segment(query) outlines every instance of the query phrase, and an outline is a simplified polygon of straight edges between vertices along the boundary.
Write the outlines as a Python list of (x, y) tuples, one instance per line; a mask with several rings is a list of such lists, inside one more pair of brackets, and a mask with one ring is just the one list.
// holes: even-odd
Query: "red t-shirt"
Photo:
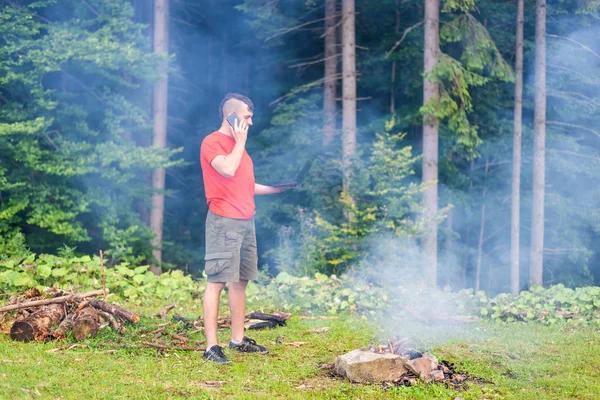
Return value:
[(253, 217), (255, 213), (255, 204), (254, 200), (255, 190), (255, 181), (253, 169), (253, 162), (245, 149), (239, 167), (232, 178), (227, 178), (219, 174), (211, 164), (215, 157), (222, 155), (226, 156), (232, 152), (236, 142), (234, 138), (216, 131), (206, 137), (201, 144), (200, 156), (206, 196), (210, 211), (218, 215), (230, 218), (247, 220)]

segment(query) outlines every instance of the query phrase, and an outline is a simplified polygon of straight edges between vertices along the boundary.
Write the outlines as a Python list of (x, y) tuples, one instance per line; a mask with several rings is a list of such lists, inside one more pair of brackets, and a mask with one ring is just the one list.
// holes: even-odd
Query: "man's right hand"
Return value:
[(234, 122), (234, 126), (232, 129), (233, 138), (235, 139), (236, 143), (240, 143), (245, 145), (246, 139), (247, 141), (248, 129), (248, 125), (243, 121), (241, 121), (237, 119), (236, 118)]

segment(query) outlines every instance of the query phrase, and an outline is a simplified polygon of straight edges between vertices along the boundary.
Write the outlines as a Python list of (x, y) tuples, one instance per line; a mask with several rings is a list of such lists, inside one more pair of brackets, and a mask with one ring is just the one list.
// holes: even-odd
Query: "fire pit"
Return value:
[(425, 382), (438, 382), (457, 389), (463, 388), (470, 375), (457, 372), (453, 363), (445, 361), (438, 362), (437, 358), (430, 354), (421, 352), (415, 349), (404, 346), (408, 339), (389, 340), (387, 345), (369, 346), (369, 350), (355, 350), (338, 357), (335, 362), (335, 374), (357, 383), (377, 383), (386, 382), (400, 385), (411, 386), (417, 384), (417, 378)]

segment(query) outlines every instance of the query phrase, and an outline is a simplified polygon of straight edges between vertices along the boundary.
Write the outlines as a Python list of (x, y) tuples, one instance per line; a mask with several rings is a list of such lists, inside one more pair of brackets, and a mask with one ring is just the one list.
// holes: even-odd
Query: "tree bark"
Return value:
[(52, 333), (52, 336), (58, 341), (64, 341), (66, 338), (66, 333), (73, 328), (73, 314), (68, 314), (62, 321), (59, 325), (57, 329)]
[(355, 31), (355, 0), (342, 0), (342, 16), (343, 20), (342, 29), (342, 47), (343, 81), (343, 120), (342, 124), (343, 132), (342, 148), (343, 156), (343, 174), (344, 178), (343, 183), (344, 190), (348, 191), (353, 157), (355, 157), (357, 128), (356, 124), (357, 120), (356, 111), (356, 54)]
[(83, 340), (89, 337), (94, 338), (98, 332), (100, 319), (99, 320), (98, 310), (91, 306), (87, 306), (75, 312), (73, 319), (73, 336), (78, 340)]
[(59, 324), (65, 315), (65, 307), (61, 304), (51, 304), (30, 315), (25, 319), (15, 322), (12, 327), (10, 333), (10, 337), (14, 340), (18, 340), (27, 342), (33, 340), (41, 342), (43, 341), (52, 333), (51, 328)]
[[(151, 267), (152, 272), (159, 275), (161, 271), (164, 206), (165, 198), (164, 192), (165, 186), (165, 169), (161, 168), (154, 171), (152, 175), (152, 188), (157, 192), (152, 199), (151, 222), (151, 229), (155, 237), (153, 254), (156, 264)], [(161, 77), (156, 83), (154, 88), (153, 105), (154, 122), (153, 139), (153, 146), (160, 148), (165, 148), (167, 141), (167, 110), (168, 78), (166, 66), (162, 66), (160, 70)], [(165, 57), (168, 55), (168, 34), (169, 0), (155, 0), (154, 17), (154, 52)]]
[[(390, 105), (390, 110), (391, 114), (394, 114), (396, 109), (395, 101), (396, 87), (397, 60), (393, 60), (391, 68), (391, 72)], [(400, 27), (400, 17), (399, 4), (399, 0), (395, 0), (395, 14), (396, 18), (395, 33), (399, 35)]]
[[(136, 21), (147, 26), (142, 33), (150, 38), (153, 31), (153, 6), (152, 1), (144, 0), (135, 0), (134, 5)], [(149, 82), (146, 81), (141, 83), (140, 90), (144, 99), (144, 103), (145, 109), (149, 115), (153, 115), (153, 97), (151, 88)], [(141, 220), (146, 226), (151, 226), (149, 204), (141, 200), (137, 200), (137, 210)], [(135, 137), (136, 142), (139, 146), (146, 147), (151, 145), (151, 138), (148, 130), (138, 131)], [(152, 180), (151, 173), (145, 171), (140, 173), (139, 177), (149, 188), (152, 184)]]
[[(425, 261), (424, 272), (426, 283), (431, 286), (436, 286), (437, 282), (437, 226), (435, 219), (438, 208), (438, 143), (439, 121), (433, 115), (425, 114), (423, 121), (423, 175), (422, 180), (429, 185), (423, 195), (425, 208), (424, 215), (428, 222), (422, 245)], [(427, 76), (437, 64), (439, 56), (439, 0), (425, 0), (424, 66), (424, 105), (439, 95), (439, 85), (430, 81)]]
[(543, 285), (543, 279), (544, 220), (545, 178), (545, 147), (546, 123), (546, 0), (536, 0), (536, 23), (535, 46), (535, 98), (533, 152), (533, 179), (532, 212), (531, 245), (529, 280), (531, 285)]
[[(476, 268), (475, 285), (475, 292), (480, 291), (481, 281), (481, 269), (483, 253), (484, 237), (485, 233), (485, 229), (486, 207), (485, 200), (487, 192), (487, 183), (484, 183), (484, 186), (482, 194), (482, 201), (480, 219), (480, 227), (478, 243), (477, 258)], [(489, 160), (486, 160), (484, 181), (487, 179), (487, 175), (489, 168)]]
[(93, 299), (90, 299), (89, 301), (91, 305), (97, 309), (104, 311), (126, 320), (133, 323), (137, 323), (140, 319), (140, 315), (127, 310), (116, 305)]
[(515, 88), (513, 152), (512, 189), (511, 202), (511, 262), (510, 260), (511, 292), (515, 295), (519, 293), (520, 285), (520, 220), (520, 186), (521, 164), (522, 119), (523, 73), (523, 38), (524, 16), (524, 0), (518, 0), (517, 13), (516, 48), (516, 62), (515, 69), (516, 73)]
[(336, 44), (336, 31), (335, 27), (337, 20), (333, 17), (336, 13), (336, 0), (325, 0), (325, 7), (325, 49), (324, 96), (323, 100), (324, 120), (324, 137), (323, 142), (325, 146), (329, 145), (334, 141), (335, 137), (336, 120), (335, 116), (336, 112), (336, 79), (333, 78), (337, 72), (337, 66), (338, 60), (335, 56), (337, 51)]

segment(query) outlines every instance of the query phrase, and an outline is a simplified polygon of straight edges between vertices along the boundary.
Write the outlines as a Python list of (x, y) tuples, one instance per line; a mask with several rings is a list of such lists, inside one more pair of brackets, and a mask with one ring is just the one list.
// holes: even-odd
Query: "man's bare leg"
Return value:
[(231, 325), (232, 341), (238, 343), (242, 342), (244, 335), (244, 326), (246, 306), (246, 288), (248, 281), (241, 281), (239, 282), (234, 282), (230, 283), (228, 295), (229, 304), (231, 316)]
[(225, 283), (208, 282), (205, 292), (203, 301), (204, 315), (204, 329), (207, 342), (207, 350), (218, 343), (217, 336), (217, 326), (219, 307), (219, 301), (221, 292), (225, 286)]

